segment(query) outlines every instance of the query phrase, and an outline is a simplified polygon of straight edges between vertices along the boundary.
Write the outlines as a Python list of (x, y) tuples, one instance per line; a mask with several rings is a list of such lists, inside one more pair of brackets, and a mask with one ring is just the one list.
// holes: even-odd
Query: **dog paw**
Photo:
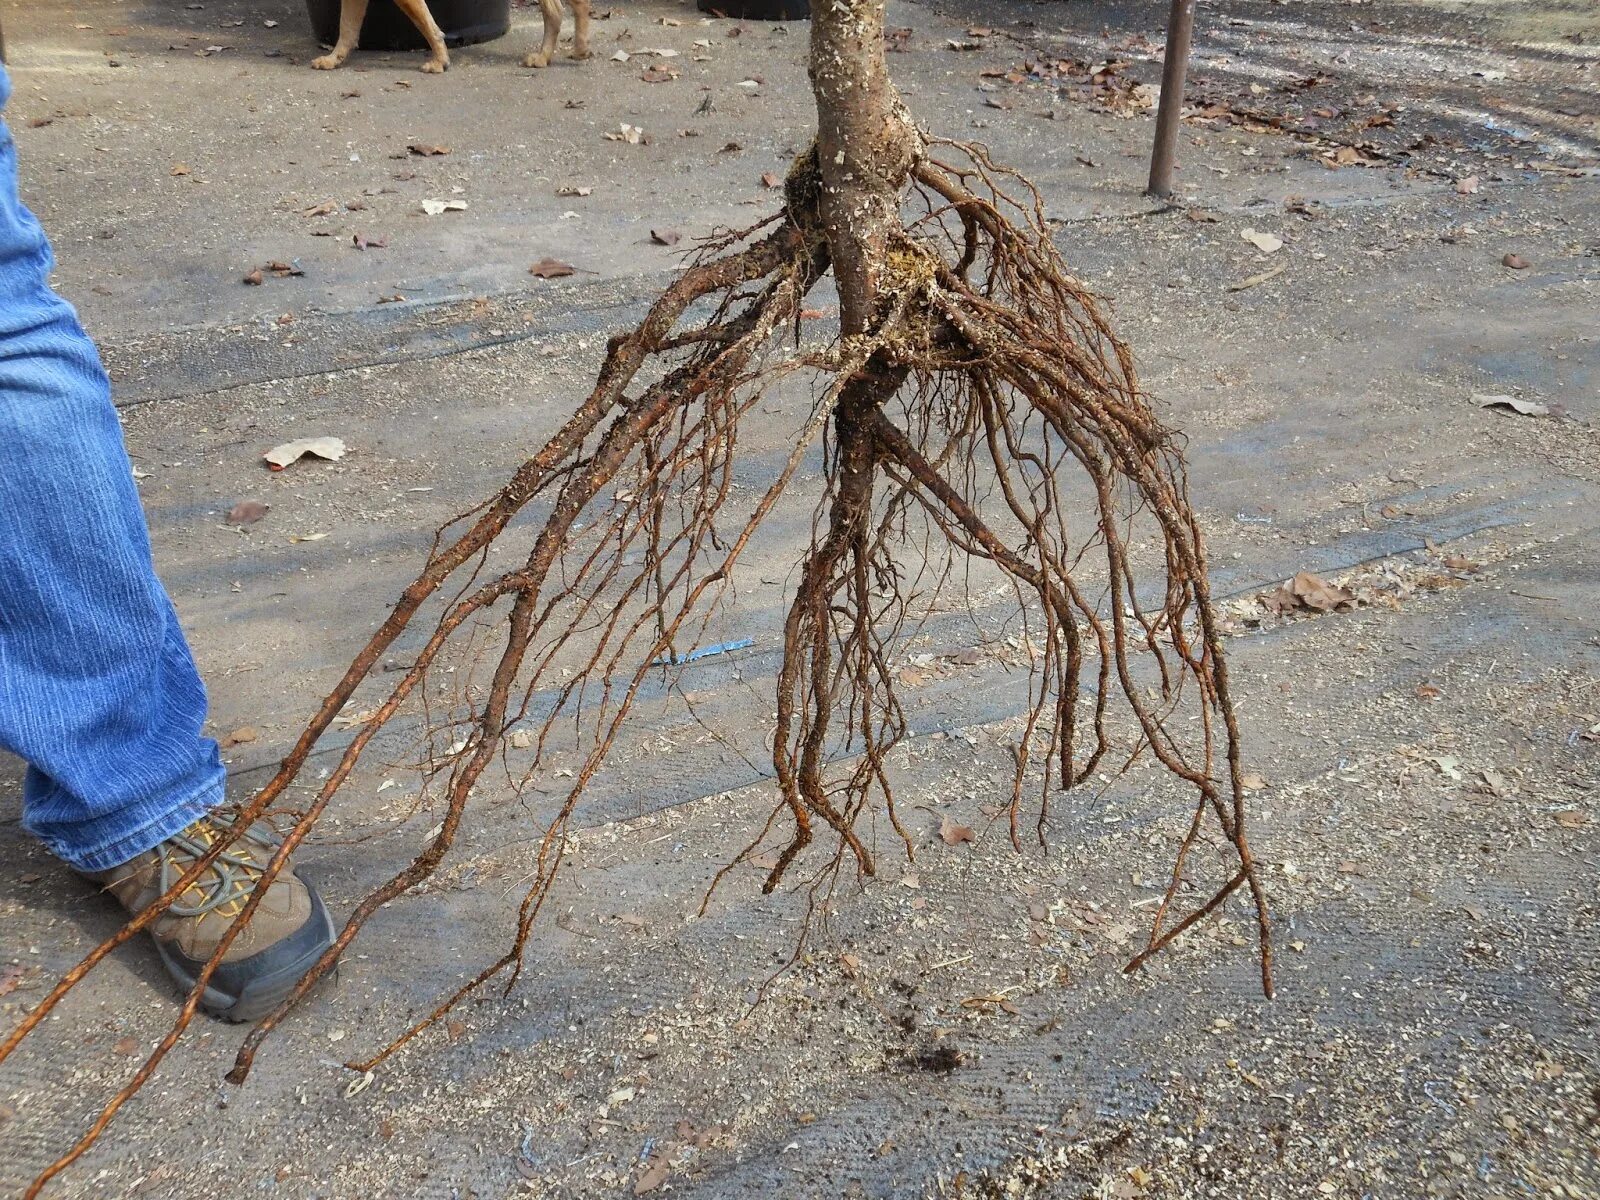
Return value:
[(448, 67), (448, 60), (444, 59), (429, 59), (421, 65), (420, 70), (425, 73), (438, 74), (444, 73)]
[(548, 66), (550, 60), (545, 55), (539, 52), (530, 52), (523, 60), (522, 65), (527, 68), (544, 68)]
[(342, 65), (343, 59), (333, 54), (329, 54), (311, 60), (311, 67), (318, 70), (329, 70), (336, 69)]
[(572, 59), (581, 61), (589, 59), (592, 55), (591, 49), (586, 45), (574, 46), (571, 55)]

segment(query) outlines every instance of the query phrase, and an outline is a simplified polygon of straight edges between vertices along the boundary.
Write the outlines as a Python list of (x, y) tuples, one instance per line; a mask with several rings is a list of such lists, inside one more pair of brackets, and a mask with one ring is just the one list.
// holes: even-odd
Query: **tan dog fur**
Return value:
[[(449, 54), (442, 32), (429, 11), (425, 0), (394, 0), (395, 5), (414, 23), (428, 44), (429, 56), (420, 69), (429, 73), (441, 73), (449, 67)], [(369, 0), (342, 0), (338, 41), (329, 53), (312, 61), (315, 69), (328, 70), (341, 66), (356, 47)], [(523, 66), (539, 68), (547, 66), (555, 54), (563, 16), (563, 0), (540, 0), (544, 21), (544, 37), (541, 47), (524, 57)], [(590, 0), (570, 0), (574, 12), (575, 28), (573, 58), (581, 59), (589, 57), (588, 37), (589, 33)]]

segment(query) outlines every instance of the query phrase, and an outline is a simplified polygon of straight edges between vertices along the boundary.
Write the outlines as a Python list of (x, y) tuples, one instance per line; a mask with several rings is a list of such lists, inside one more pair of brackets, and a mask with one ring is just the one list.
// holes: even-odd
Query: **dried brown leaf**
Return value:
[(347, 452), (346, 444), (339, 438), (324, 436), (300, 439), (279, 445), (266, 452), (263, 457), (271, 469), (281, 471), (307, 455), (333, 461), (341, 460)]
[(1533, 417), (1541, 417), (1550, 415), (1551, 409), (1542, 403), (1510, 395), (1489, 395), (1473, 394), (1472, 399), (1481, 408), (1493, 408), (1513, 411), (1521, 415)]
[(667, 1178), (670, 1170), (667, 1160), (662, 1159), (656, 1161), (643, 1172), (635, 1182), (633, 1186), (633, 1195), (637, 1196), (646, 1194), (655, 1190), (663, 1184)]
[(941, 821), (939, 836), (948, 845), (954, 846), (964, 842), (970, 842), (975, 840), (975, 833), (972, 828), (955, 822), (952, 818), (945, 816)]
[(1354, 594), (1341, 586), (1330, 584), (1312, 572), (1303, 572), (1296, 575), (1288, 586), (1304, 607), (1321, 612), (1330, 612), (1354, 606), (1355, 598)]

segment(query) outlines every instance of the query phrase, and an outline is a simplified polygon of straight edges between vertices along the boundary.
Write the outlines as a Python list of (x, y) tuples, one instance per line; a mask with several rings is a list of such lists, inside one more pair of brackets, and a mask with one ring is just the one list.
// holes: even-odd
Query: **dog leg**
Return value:
[(311, 64), (314, 69), (331, 70), (341, 66), (357, 46), (360, 31), (368, 6), (368, 0), (343, 0), (337, 42), (329, 54), (314, 59)]
[(590, 56), (589, 37), (590, 11), (590, 0), (572, 0), (575, 23), (574, 45), (572, 55), (573, 59), (586, 59)]
[(429, 57), (420, 69), (428, 73), (441, 73), (449, 68), (449, 56), (442, 32), (434, 20), (424, 0), (395, 0), (396, 5), (413, 23), (422, 34), (429, 47)]
[(522, 62), (525, 67), (542, 68), (548, 65), (555, 54), (562, 21), (563, 7), (561, 0), (540, 0), (544, 21), (544, 36), (541, 48), (528, 54)]

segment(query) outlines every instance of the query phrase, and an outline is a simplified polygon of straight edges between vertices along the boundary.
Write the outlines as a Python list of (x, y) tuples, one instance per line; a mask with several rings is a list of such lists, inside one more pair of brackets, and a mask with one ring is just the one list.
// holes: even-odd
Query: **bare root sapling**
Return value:
[[(811, 66), (819, 135), (787, 174), (784, 210), (757, 226), (709, 239), (636, 328), (611, 339), (593, 391), (494, 497), (442, 530), (426, 563), (311, 720), (273, 778), (244, 806), (238, 830), (280, 800), (363, 684), (386, 689), (292, 825), (268, 875), (308, 836), (384, 728), (425, 702), (439, 666), (482, 651), (472, 628), (492, 613), (499, 621), (483, 688), (449, 722), (450, 751), (431, 760), (443, 817), (410, 862), (357, 903), (334, 945), (286, 1003), (247, 1033), (229, 1079), (243, 1082), (263, 1041), (384, 905), (423, 884), (452, 853), (483, 773), (500, 761), (518, 786), (539, 777), (559, 721), (583, 715), (582, 764), (542, 820), (520, 909), (505, 952), (355, 1070), (371, 1070), (470, 992), (498, 977), (513, 981), (562, 863), (575, 808), (604, 762), (656, 661), (696, 638), (714, 617), (735, 568), (820, 444), (825, 465), (814, 526), (784, 623), (771, 752), (787, 839), (764, 883), (772, 891), (811, 853), (815, 877), (879, 868), (873, 818), (882, 816), (910, 855), (886, 761), (908, 734), (894, 667), (896, 636), (926, 598), (903, 579), (910, 528), (930, 529), (945, 561), (986, 563), (1014, 588), (1033, 660), (1007, 815), (1014, 844), (1046, 836), (1050, 794), (1148, 754), (1192, 794), (1168, 887), (1133, 969), (1242, 888), (1255, 906), (1264, 988), (1272, 990), (1267, 907), (1246, 836), (1239, 744), (1221, 638), (1211, 614), (1203, 536), (1188, 499), (1181, 447), (1140, 394), (1130, 353), (1055, 249), (1039, 194), (980, 147), (932, 138), (917, 129), (888, 75), (879, 0), (813, 0)], [(735, 497), (740, 431), (762, 394), (786, 376), (813, 379), (815, 401), (776, 474), (754, 500)], [(65, 975), (0, 1045), (1, 1062), (107, 954), (147, 927), (227, 845), (220, 841), (157, 901)], [(38, 1177), (31, 1195), (84, 1152), (184, 1034), (226, 938), (166, 1036), (75, 1145)], [(805, 336), (816, 320), (803, 303), (829, 277), (838, 291), (839, 335), (824, 342)], [(378, 667), (404, 634), (415, 647), (404, 670), (383, 678)], [(514, 770), (502, 744), (514, 728), (533, 749)], [(490, 571), (488, 561), (516, 546), (515, 566)], [(1215, 876), (1194, 902), (1201, 859)]]

